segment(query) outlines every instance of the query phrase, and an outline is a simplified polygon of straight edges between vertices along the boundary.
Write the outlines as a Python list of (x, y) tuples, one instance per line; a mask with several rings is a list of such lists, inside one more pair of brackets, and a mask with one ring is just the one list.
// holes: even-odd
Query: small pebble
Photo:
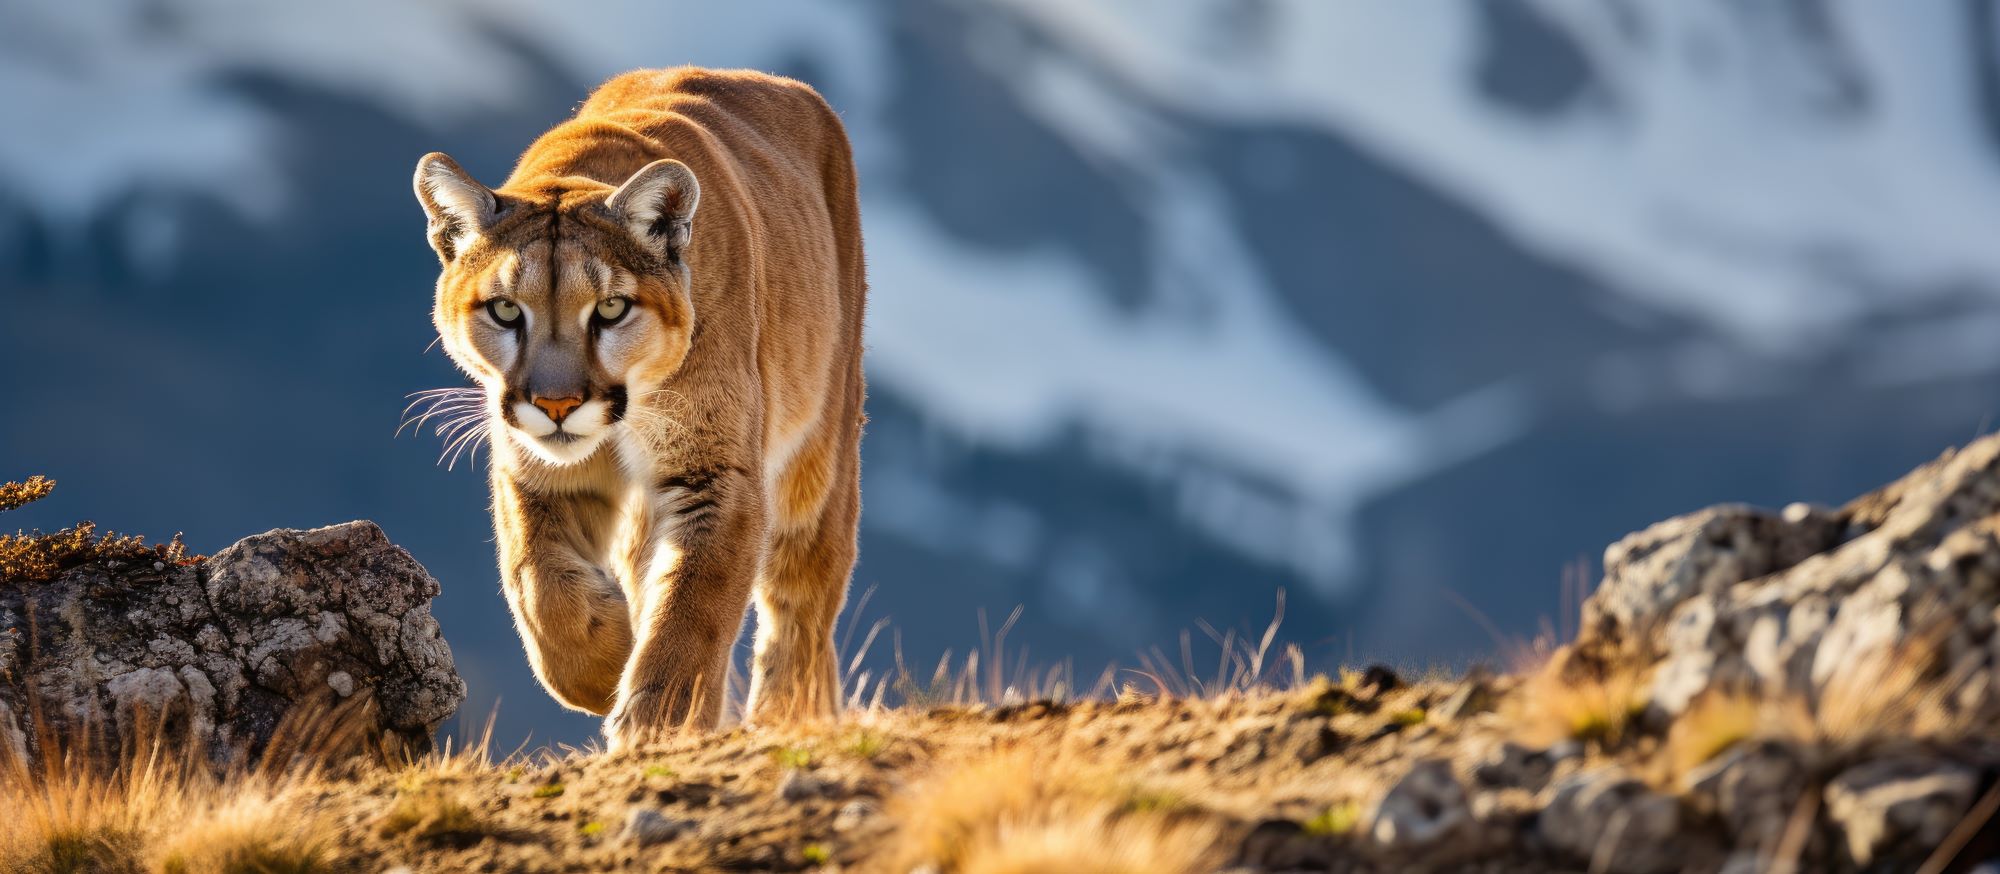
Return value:
[(649, 808), (633, 808), (628, 812), (623, 831), (624, 838), (644, 847), (672, 841), (691, 829), (693, 824), (685, 820), (668, 818), (659, 812)]
[(858, 799), (845, 804), (838, 810), (832, 826), (837, 831), (850, 831), (862, 825), (877, 813), (877, 806), (870, 801)]
[(779, 784), (776, 791), (781, 798), (790, 801), (801, 801), (825, 796), (830, 788), (828, 783), (802, 770), (789, 770)]

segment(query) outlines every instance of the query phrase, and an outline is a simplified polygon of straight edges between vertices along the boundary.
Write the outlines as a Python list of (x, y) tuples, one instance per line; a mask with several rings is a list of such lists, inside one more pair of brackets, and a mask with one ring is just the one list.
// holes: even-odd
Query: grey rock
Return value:
[(1776, 846), (1807, 787), (1808, 771), (1797, 751), (1785, 743), (1772, 740), (1738, 744), (1688, 773), (1683, 779), (1689, 799), (1705, 812), (1713, 814), (1729, 832), (1734, 846), (1750, 849)]
[(1380, 848), (1397, 851), (1419, 849), (1435, 845), (1451, 837), (1472, 820), (1466, 791), (1443, 759), (1419, 761), (1387, 792), (1368, 821), (1367, 835)]
[(1678, 800), (1656, 793), (1642, 782), (1616, 769), (1607, 769), (1580, 773), (1557, 784), (1547, 808), (1537, 818), (1539, 834), (1549, 845), (1588, 864), (1592, 870), (1630, 874), (1661, 874), (1681, 870), (1688, 856), (1688, 836), (1681, 834), (1682, 816)]
[(1742, 850), (1729, 855), (1717, 874), (1765, 874), (1772, 866), (1762, 853), (1756, 850)]
[(1496, 745), (1474, 769), (1473, 776), (1481, 785), (1497, 788), (1517, 788), (1537, 792), (1546, 784), (1553, 772), (1556, 761), (1546, 751), (1533, 749), (1510, 741), (1505, 741)]
[(628, 811), (621, 834), (623, 839), (644, 847), (670, 842), (694, 830), (695, 824), (690, 821), (668, 817), (651, 808), (635, 807)]
[(818, 777), (803, 769), (793, 769), (786, 772), (775, 792), (780, 798), (790, 801), (801, 801), (824, 797), (834, 794), (837, 787), (831, 782)]
[(1844, 837), (1846, 852), (1858, 866), (1870, 866), (1899, 849), (1935, 847), (1965, 814), (1972, 802), (1977, 782), (1975, 773), (1958, 765), (1912, 756), (1900, 756), (1861, 764), (1843, 772), (1829, 782), (1824, 792), (1828, 820), (1837, 826)]
[(1641, 635), (1670, 613), (1673, 607), (1695, 596), (1716, 594), (1738, 583), (1786, 569), (1830, 546), (1838, 530), (1835, 521), (1825, 513), (1800, 514), (1795, 517), (1741, 505), (1722, 505), (1658, 523), (1610, 546), (1605, 553), (1603, 586), (1585, 603), (1584, 625), (1598, 635)]
[(70, 569), (51, 581), (0, 586), (0, 741), (39, 758), (38, 733), (21, 724), (26, 714), (38, 711), (58, 737), (90, 735), (111, 740), (142, 722), (202, 743), (216, 764), (257, 758), (289, 716), (331, 728), (330, 707), (342, 719), (359, 718), (364, 739), (389, 751), (428, 751), (433, 731), (462, 703), (466, 690), (429, 606), (440, 587), (424, 568), (372, 523), (355, 522), (311, 530), (277, 530), (244, 539), (197, 566), (115, 568), (95, 562)]

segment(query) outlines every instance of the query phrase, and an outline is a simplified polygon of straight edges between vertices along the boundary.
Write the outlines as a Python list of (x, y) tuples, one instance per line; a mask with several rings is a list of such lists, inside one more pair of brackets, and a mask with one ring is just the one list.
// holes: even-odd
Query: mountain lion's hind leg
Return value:
[(753, 724), (836, 716), (840, 703), (840, 673), (833, 640), (834, 630), (855, 560), (859, 501), (858, 458), (851, 442), (815, 459), (825, 466), (818, 471), (800, 470), (793, 475), (805, 481), (787, 489), (796, 500), (801, 487), (823, 489), (824, 498), (816, 517), (802, 525), (781, 525), (774, 533), (765, 566), (756, 588), (757, 629), (746, 715)]

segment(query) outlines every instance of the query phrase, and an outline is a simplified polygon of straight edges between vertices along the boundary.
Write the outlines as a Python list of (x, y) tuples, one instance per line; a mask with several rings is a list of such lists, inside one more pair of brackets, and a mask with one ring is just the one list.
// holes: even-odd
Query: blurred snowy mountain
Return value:
[(611, 72), (681, 63), (761, 67), (814, 82), (843, 113), (858, 149), (872, 275), (862, 588), (879, 586), (868, 613), (894, 619), (913, 663), (978, 642), (975, 612), (1029, 608), (1015, 639), (1087, 669), (1195, 624), (1261, 625), (1280, 585), (1293, 592), (1286, 632), (1326, 658), (1464, 660), (1560, 614), (1562, 567), (1645, 521), (1716, 501), (1840, 500), (1985, 427), (2000, 376), (2000, 174), (2000, 81), (1993, 2), (1472, 0), (1457, 2), (938, 0), (550, 4), (510, 1), (0, 3), (0, 298), (0, 357), (18, 414), (0, 428), (0, 478), (45, 471), (64, 486), (25, 523), (54, 526), (80, 515), (213, 547), (263, 527), (374, 517), (446, 582), (440, 613), (480, 701), (505, 693), (502, 735), (581, 736), (529, 682), (495, 585), (479, 475), (433, 468), (434, 446), (391, 438), (404, 392), (459, 380), (427, 344), (432, 261), (406, 181), (416, 156), (440, 148), (495, 182), (521, 147)]

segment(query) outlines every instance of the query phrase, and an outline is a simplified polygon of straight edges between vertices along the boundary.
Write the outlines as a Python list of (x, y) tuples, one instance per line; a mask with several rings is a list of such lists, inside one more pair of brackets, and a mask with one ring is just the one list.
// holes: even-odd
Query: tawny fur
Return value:
[[(865, 285), (854, 169), (839, 118), (810, 86), (757, 72), (680, 69), (626, 73), (604, 84), (568, 119), (531, 144), (504, 185), (485, 190), (442, 154), (420, 161), (416, 183), (442, 263), (434, 318), (447, 351), (484, 388), (491, 425), (493, 511), (504, 590), (538, 679), (566, 706), (607, 716), (605, 732), (615, 748), (675, 729), (713, 727), (720, 717), (730, 649), (753, 599), (758, 617), (746, 717), (753, 722), (834, 715), (840, 698), (832, 635), (855, 559), (864, 386), (861, 338)], [(565, 428), (605, 424), (587, 457), (551, 459), (519, 428), (544, 408), (536, 398), (558, 390), (585, 402)], [(611, 296), (630, 299), (630, 312), (616, 325), (593, 321), (593, 308)], [(522, 309), (525, 327), (506, 328), (487, 306), (497, 297)]]

